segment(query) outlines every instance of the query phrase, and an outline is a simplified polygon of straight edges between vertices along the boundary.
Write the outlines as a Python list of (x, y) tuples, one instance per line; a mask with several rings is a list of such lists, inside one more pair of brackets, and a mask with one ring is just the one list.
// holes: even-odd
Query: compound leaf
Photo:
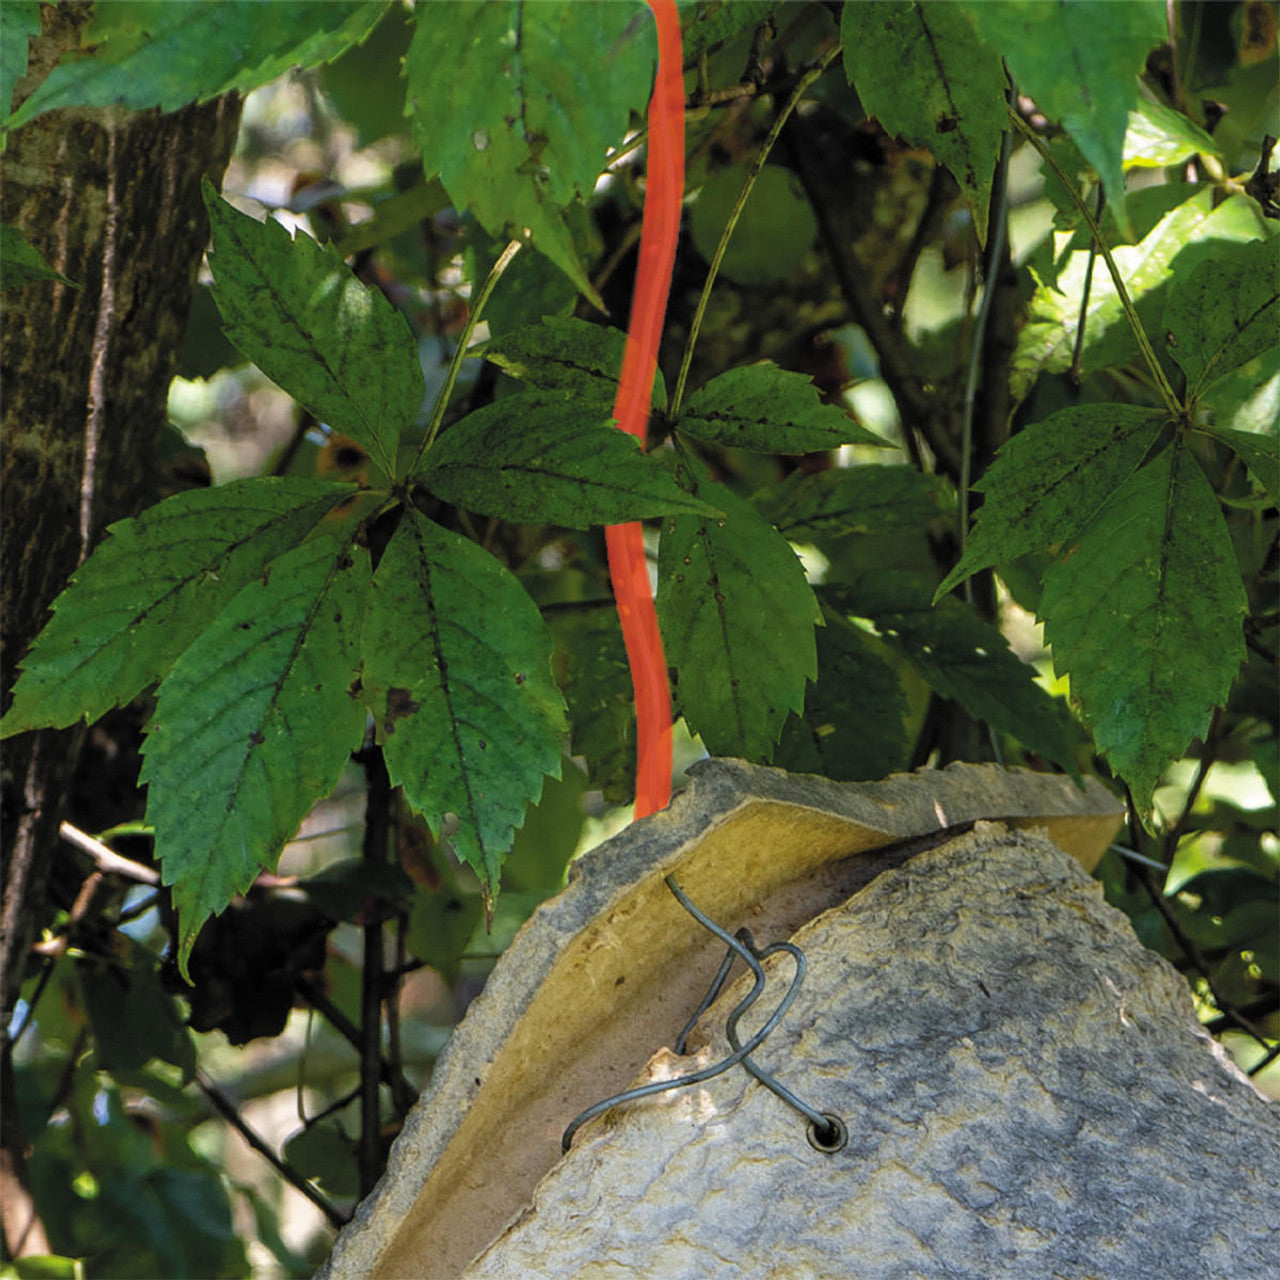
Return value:
[(457, 828), (448, 832), (457, 854), (475, 869), (491, 898), (496, 894), (501, 866), (528, 803), (539, 798), (544, 775), (558, 775), (565, 719), (564, 702), (551, 676), (551, 640), (536, 606), (515, 577), (481, 547), (435, 524), (410, 507), (392, 537), (376, 574), (363, 640), (365, 659), (364, 684), (392, 781), (403, 786), (405, 797), (439, 836), (447, 813), (456, 816)]
[(1098, 173), (1117, 210), (1123, 189), (1123, 152), (1130, 111), (1138, 104), (1138, 79), (1150, 50), (1167, 38), (1165, 9), (1160, 0), (1135, 0), (1120, 4), (1099, 0), (1046, 4), (1038, 0), (1005, 0), (997, 4), (966, 0), (965, 6), (980, 36), (1004, 57), (1019, 91), (1031, 97), (1046, 116), (1061, 122)]
[(40, 281), (58, 282), (76, 289), (81, 287), (54, 269), (35, 246), (28, 241), (18, 228), (5, 224), (0, 224), (0, 288), (7, 290)]
[(607, 149), (623, 136), (631, 110), (642, 111), (649, 93), (656, 48), (652, 23), (639, 5), (558, 0), (544, 2), (467, 0), (463, 3), (421, 5), (415, 12), (416, 29), (405, 63), (413, 135), (428, 175), (438, 172), (458, 207), (469, 208), (492, 235), (500, 236), (530, 228), (536, 243), (590, 298), (596, 296), (577, 258), (560, 212), (575, 198), (589, 195), (605, 162)]
[(319, 420), (356, 440), (388, 474), (393, 474), (399, 431), (415, 417), (424, 396), (424, 381), (408, 322), (379, 291), (362, 285), (335, 252), (302, 233), (293, 238), (273, 219), (260, 223), (220, 199), (206, 181), (204, 193), (212, 227), (214, 294), (229, 340)]
[(1230, 448), (1244, 461), (1247, 468), (1257, 481), (1265, 487), (1274, 502), (1280, 504), (1280, 439), (1274, 433), (1269, 435), (1223, 427), (1210, 427), (1205, 429), (1205, 433)]
[(133, 518), (117, 522), (53, 604), (53, 615), (25, 658), (12, 705), (2, 724), (4, 734), (97, 719), (113, 706), (124, 704), (161, 677), (236, 593), (282, 551), (295, 544), (353, 489), (347, 485), (292, 478), (252, 479), (175, 495)]
[(824, 403), (809, 376), (780, 369), (771, 362), (765, 361), (721, 373), (689, 398), (674, 424), (676, 429), (695, 438), (735, 448), (770, 453), (793, 454), (832, 449), (848, 443), (887, 445), (885, 441), (860, 425), (844, 409)]
[(920, 529), (947, 509), (947, 488), (938, 477), (926, 475), (909, 466), (862, 466), (838, 468), (806, 475), (796, 471), (779, 484), (756, 494), (755, 503), (767, 520), (792, 541), (818, 540), (855, 534), (877, 534)]
[(841, 781), (861, 781), (882, 778), (908, 764), (910, 747), (907, 735), (907, 703), (902, 684), (890, 663), (875, 648), (875, 641), (835, 612), (824, 611), (824, 626), (816, 631), (818, 678), (806, 691), (803, 717), (793, 714), (787, 719), (772, 764), (797, 772), (812, 772)]
[(67, 54), (4, 126), (12, 129), (53, 108), (70, 106), (150, 108), (172, 111), (192, 101), (203, 101), (234, 89), (245, 92), (278, 77), (294, 66), (315, 66), (332, 60), (369, 33), (387, 7), (383, 0), (327, 0), (305, 4), (292, 0), (265, 5), (256, 0), (202, 0), (198, 3), (174, 4), (167, 0), (134, 0), (96, 6), (82, 43), (91, 52)]
[(1039, 608), (1057, 668), (1070, 674), (1072, 696), (1099, 749), (1129, 784), (1140, 810), (1149, 816), (1152, 793), (1168, 763), (1182, 754), (1191, 739), (1206, 732), (1212, 707), (1223, 702), (1244, 656), (1241, 621), (1246, 601), (1228, 531), (1210, 484), (1180, 441), (1128, 478), (1048, 571)]
[[(1212, 190), (1204, 189), (1167, 212), (1139, 243), (1120, 246), (1112, 251), (1129, 293), (1148, 332), (1153, 332), (1160, 320), (1171, 282), (1187, 278), (1201, 262), (1213, 257), (1233, 242), (1253, 241), (1257, 235), (1257, 216), (1245, 197), (1233, 196), (1214, 207)], [(1011, 383), (1015, 397), (1022, 398), (1041, 372), (1065, 372), (1072, 363), (1080, 317), (1080, 301), (1090, 262), (1087, 250), (1071, 252), (1057, 274), (1056, 287), (1038, 286), (1031, 300), (1028, 322), (1020, 333), (1012, 364)], [(1081, 368), (1085, 373), (1126, 363), (1137, 355), (1138, 347), (1108, 272), (1094, 269), (1085, 320), (1085, 335), (1081, 350)]]
[(659, 463), (643, 454), (634, 438), (616, 428), (599, 405), (582, 407), (566, 396), (537, 390), (508, 396), (465, 417), (448, 431), (429, 450), (421, 477), (423, 485), (439, 498), (479, 513), (528, 524), (551, 523), (576, 529), (618, 523), (675, 512), (718, 513), (681, 489)]
[(1280, 341), (1280, 290), (1276, 269), (1276, 241), (1272, 238), (1234, 246), (1200, 263), (1185, 281), (1174, 288), (1164, 314), (1165, 340), (1169, 353), (1187, 375), (1188, 399), (1196, 399), (1202, 390)]
[(153, 827), (164, 882), (171, 885), (181, 925), (178, 961), (184, 967), (201, 924), (250, 886), (261, 867), (273, 868), (281, 848), (316, 801), (332, 790), (351, 751), (361, 744), (366, 716), (353, 687), (359, 671), (358, 629), (371, 575), (367, 552), (336, 535), (323, 535), (284, 554), (248, 585), (211, 621), (161, 684), (145, 747), (141, 780), (148, 782), (147, 820)]
[(979, 38), (961, 10), (949, 5), (911, 1), (901, 3), (845, 4), (841, 24), (846, 72), (868, 114), (876, 117), (890, 135), (899, 135), (913, 145), (927, 147), (956, 178), (971, 208), (980, 240), (985, 241), (992, 182), (1006, 120), (1005, 77), (999, 54)]
[[(539, 324), (526, 326), (486, 343), (479, 353), (510, 375), (537, 389), (569, 395), (582, 402), (597, 405), (607, 414), (611, 413), (616, 396), (626, 339), (622, 330), (593, 324), (575, 317), (545, 317)], [(652, 406), (664, 409), (667, 400), (660, 370), (656, 370)]]
[(1099, 510), (1140, 463), (1164, 427), (1165, 416), (1142, 407), (1108, 404), (1079, 406), (1062, 410), (1020, 432), (1002, 447), (988, 472), (975, 487), (986, 497), (961, 559), (937, 590), (939, 598), (981, 568), (1010, 562), (1025, 554), (1071, 538)]
[(795, 551), (748, 503), (728, 490), (696, 479), (686, 465), (681, 478), (694, 494), (709, 496), (725, 512), (722, 519), (676, 516), (665, 521), (661, 540), (657, 608), (668, 661), (676, 670), (678, 706), (691, 730), (700, 735), (711, 754), (767, 759), (789, 712), (801, 710), (806, 682), (817, 674), (813, 627), (821, 620), (817, 603)]
[(1024, 746), (1068, 768), (1073, 768), (1071, 724), (1062, 706), (1035, 682), (1035, 671), (1014, 654), (998, 628), (980, 618), (969, 605), (951, 596), (931, 605), (929, 582), (907, 575), (876, 571), (864, 576), (853, 590), (833, 595), (846, 612), (872, 621), (881, 635), (902, 654), (936, 693), (960, 704), (969, 715), (1020, 741)]

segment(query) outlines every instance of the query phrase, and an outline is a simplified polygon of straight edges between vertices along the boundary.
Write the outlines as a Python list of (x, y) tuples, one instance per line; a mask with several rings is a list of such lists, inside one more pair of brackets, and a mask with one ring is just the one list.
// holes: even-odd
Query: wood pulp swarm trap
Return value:
[[(1139, 944), (1087, 875), (1120, 824), (1121, 808), (1098, 784), (968, 764), (849, 786), (720, 760), (703, 765), (669, 810), (634, 826), (581, 861), (568, 890), (542, 906), (512, 944), (455, 1034), (395, 1147), (384, 1180), (340, 1236), (322, 1277), (449, 1280), (453, 1277), (781, 1277), (1095, 1275), (1125, 1277), (1277, 1274), (1280, 1136), (1274, 1113), (1196, 1024), (1182, 978)], [(669, 1049), (717, 969), (725, 948), (676, 903), (661, 879), (671, 872), (700, 909), (731, 931), (748, 925), (760, 946), (794, 936), (810, 966), (796, 1003), (752, 1058), (806, 1101), (845, 1120), (850, 1142), (832, 1155), (809, 1146), (803, 1119), (738, 1067), (701, 1084), (629, 1103), (583, 1128), (563, 1158), (560, 1133), (581, 1109), (644, 1078), (682, 1074), (726, 1055), (725, 1018), (751, 983), (733, 982), (701, 1020), (697, 1053), (676, 1059)], [(754, 1032), (792, 975), (790, 958), (768, 960), (769, 989), (741, 1031)]]

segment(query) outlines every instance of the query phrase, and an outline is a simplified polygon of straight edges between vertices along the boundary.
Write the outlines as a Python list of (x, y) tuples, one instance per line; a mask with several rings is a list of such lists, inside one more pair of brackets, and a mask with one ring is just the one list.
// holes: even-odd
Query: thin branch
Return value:
[(1204, 981), (1215, 1003), (1222, 1014), (1252, 1037), (1265, 1049), (1270, 1049), (1273, 1041), (1262, 1029), (1224, 997), (1211, 976), (1209, 965), (1196, 944), (1185, 931), (1160, 887), (1155, 884), (1151, 872), (1142, 866), (1136, 866), (1135, 872), (1156, 909), (1162, 917), (1176, 941)]
[[(383, 1158), (380, 1086), (383, 1061), (381, 1051), (383, 1002), (385, 990), (384, 921), (377, 909), (363, 927), (363, 960), (361, 980), (360, 1107), (361, 1120), (358, 1153), (360, 1195), (362, 1199), (371, 1192), (383, 1169)], [(390, 821), (391, 786), (385, 761), (380, 747), (371, 746), (361, 753), (368, 783), (364, 838), (362, 856), (372, 876), (385, 865)]]
[(862, 328), (877, 356), (880, 373), (895, 399), (908, 437), (913, 429), (920, 431), (942, 468), (954, 479), (960, 474), (960, 455), (957, 445), (948, 437), (930, 399), (913, 370), (908, 352), (895, 324), (888, 319), (840, 233), (821, 190), (805, 137), (806, 127), (801, 117), (794, 117), (787, 133), (792, 140), (791, 154), (802, 185), (817, 222), (820, 237), (835, 274), (842, 295), (856, 323)]
[(214, 1110), (234, 1128), (251, 1148), (265, 1159), (285, 1180), (318, 1208), (334, 1228), (342, 1228), (349, 1220), (349, 1215), (340, 1211), (321, 1192), (280, 1157), (261, 1136), (246, 1123), (233, 1103), (201, 1072), (197, 1071), (194, 1078), (197, 1085)]
[(711, 292), (731, 237), (753, 188), (786, 122), (809, 87), (820, 77), (842, 52), (842, 46), (837, 44), (799, 78), (792, 93), (782, 108), (747, 173), (742, 189), (726, 223), (708, 271), (691, 325), (670, 406), (669, 417), (677, 417), (682, 401), (694, 350)]
[(159, 871), (124, 857), (108, 847), (105, 843), (63, 820), (58, 831), (62, 839), (89, 855), (100, 872), (118, 875), (141, 884), (156, 885), (160, 883)]
[[(1098, 242), (1091, 237), (1082, 291), (1072, 359), (1069, 374), (1072, 382), (1078, 386), (1081, 382), (1083, 376), (1081, 366), (1084, 341), (1087, 328), (1088, 307), (1091, 291), (1091, 286), (1098, 249)], [(1100, 221), (1105, 208), (1105, 189), (1100, 181), (1096, 193), (1095, 217)]]
[(441, 427), (463, 360), (467, 357), (471, 336), (492, 293), (510, 263), (523, 246), (523, 241), (513, 238), (495, 262), (473, 302), (461, 333), (443, 385), (435, 403), (428, 425), (409, 471), (413, 472), (434, 441)]
[(1007, 110), (1008, 117), (1014, 125), (1031, 143), (1043, 160), (1055, 173), (1071, 197), (1103, 256), (1115, 287), (1119, 302), (1167, 411), (1175, 418), (1183, 416), (1183, 409), (1166, 376), (1131, 300), (1118, 266), (1097, 222), (1071, 177), (1065, 171), (1042, 140), (1011, 105)]
[[(355, 1049), (361, 1049), (361, 1029), (311, 980), (300, 976), (295, 978), (294, 989), (303, 1000), (318, 1013)], [(389, 1087), (416, 1092), (413, 1085), (402, 1074), (398, 1080), (393, 1076), (391, 1065), (383, 1059), (380, 1066), (380, 1080)]]

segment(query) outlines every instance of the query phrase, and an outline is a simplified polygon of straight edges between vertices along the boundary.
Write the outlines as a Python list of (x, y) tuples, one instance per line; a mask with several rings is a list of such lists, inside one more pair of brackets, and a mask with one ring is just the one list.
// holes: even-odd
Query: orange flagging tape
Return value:
[[(656, 81), (649, 108), (648, 162), (638, 269), (622, 369), (614, 409), (618, 425), (644, 443), (657, 354), (670, 287), (681, 214), (684, 173), (684, 107), (681, 30), (676, 0), (647, 0), (656, 20), (659, 51)], [(666, 806), (670, 799), (672, 764), (672, 716), (666, 664), (646, 566), (641, 523), (633, 522), (606, 528), (609, 567), (635, 692), (637, 719), (637, 779), (634, 817), (642, 818)]]

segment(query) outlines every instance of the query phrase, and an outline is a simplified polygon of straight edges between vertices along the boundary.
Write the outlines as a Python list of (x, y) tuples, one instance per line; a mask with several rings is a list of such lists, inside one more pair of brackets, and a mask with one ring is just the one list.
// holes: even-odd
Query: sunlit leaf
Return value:
[(1186, 375), (1190, 399), (1222, 377), (1280, 342), (1280, 283), (1277, 276), (1277, 241), (1273, 238), (1230, 247), (1198, 265), (1186, 280), (1176, 285), (1164, 314), (1165, 342), (1169, 353)]
[(654, 24), (639, 4), (558, 0), (527, 4), (524, 0), (464, 0), (460, 3), (420, 5), (415, 12), (416, 30), (405, 63), (412, 132), (428, 175), (439, 173), (457, 206), (470, 209), (491, 234), (502, 236), (531, 228), (535, 242), (589, 297), (594, 295), (559, 212), (576, 197), (590, 196), (609, 147), (621, 141), (631, 110), (643, 111), (648, 98), (655, 55)]
[(1048, 571), (1040, 608), (1056, 666), (1070, 675), (1072, 698), (1113, 768), (1128, 781), (1141, 812), (1149, 816), (1152, 793), (1168, 763), (1183, 753), (1191, 739), (1207, 731), (1211, 709), (1224, 700), (1244, 655), (1241, 621), (1246, 601), (1230, 539), (1213, 490), (1185, 447), (1176, 443), (1131, 476)]
[(205, 201), (212, 225), (214, 296), (231, 342), (322, 422), (358, 441), (388, 474), (393, 473), (400, 430), (414, 419), (424, 396), (423, 378), (409, 324), (380, 291), (362, 285), (335, 252), (303, 234), (293, 238), (273, 219), (260, 223), (234, 209), (205, 184)]
[(957, 180), (970, 206), (980, 240), (985, 241), (991, 189), (1006, 120), (1005, 77), (999, 53), (977, 36), (961, 10), (951, 5), (908, 0), (904, 2), (844, 5), (841, 26), (846, 72), (868, 114), (876, 117), (890, 135), (899, 135), (914, 146), (927, 147)]
[(410, 507), (392, 538), (377, 570), (364, 637), (364, 684), (392, 781), (403, 786), (405, 798), (439, 836), (448, 813), (457, 820), (447, 831), (455, 851), (477, 871), (491, 895), (496, 894), (500, 869), (527, 804), (538, 799), (545, 775), (558, 773), (565, 704), (551, 676), (551, 641), (536, 606), (514, 576), (478, 545), (439, 527)]
[(70, 106), (152, 108), (172, 111), (192, 101), (203, 101), (234, 89), (244, 92), (264, 84), (296, 66), (315, 66), (331, 60), (369, 33), (386, 7), (384, 0), (284, 0), (265, 5), (253, 0), (202, 0), (178, 5), (167, 0), (117, 0), (96, 6), (82, 44), (89, 52), (67, 54), (6, 124), (13, 128), (52, 108)]
[(283, 478), (250, 480), (175, 495), (133, 519), (118, 522), (53, 603), (53, 616), (28, 653), (2, 728), (5, 735), (28, 729), (96, 720), (112, 707), (126, 703), (161, 677), (235, 594), (274, 558), (294, 544), (353, 491), (349, 485)]
[[(1248, 199), (1235, 195), (1215, 207), (1213, 191), (1206, 189), (1168, 212), (1138, 244), (1121, 246), (1112, 252), (1148, 334), (1156, 334), (1172, 280), (1186, 280), (1200, 263), (1215, 258), (1230, 243), (1256, 240), (1258, 222)], [(1072, 364), (1080, 318), (1080, 302), (1089, 261), (1087, 249), (1072, 252), (1058, 274), (1058, 289), (1038, 288), (1032, 298), (1028, 322), (1019, 334), (1010, 381), (1016, 397), (1024, 396), (1041, 372), (1065, 372)], [(1090, 372), (1128, 362), (1138, 355), (1138, 346), (1122, 310), (1113, 282), (1102, 263), (1095, 261), (1085, 323), (1085, 337), (1081, 353), (1081, 370)]]
[(982, 38), (1002, 55), (1020, 92), (1032, 98), (1041, 112), (1064, 125), (1101, 178), (1107, 191), (1117, 198), (1123, 193), (1123, 150), (1129, 114), (1139, 102), (1138, 79), (1150, 50), (1167, 39), (1165, 7), (1161, 0), (1128, 0), (1125, 4), (1103, 0), (1076, 0), (1072, 3), (1043, 3), (1039, 0), (1002, 0), (1001, 4), (967, 0), (964, 6)]
[(351, 751), (361, 744), (366, 716), (354, 684), (359, 668), (358, 633), (369, 577), (368, 553), (337, 536), (319, 537), (278, 558), (212, 619), (162, 683), (144, 749), (142, 780), (149, 783), (147, 818), (153, 828), (164, 881), (171, 886), (181, 925), (179, 959), (184, 966), (201, 923), (247, 889), (261, 868), (273, 868), (280, 851), (311, 807), (334, 787)]

